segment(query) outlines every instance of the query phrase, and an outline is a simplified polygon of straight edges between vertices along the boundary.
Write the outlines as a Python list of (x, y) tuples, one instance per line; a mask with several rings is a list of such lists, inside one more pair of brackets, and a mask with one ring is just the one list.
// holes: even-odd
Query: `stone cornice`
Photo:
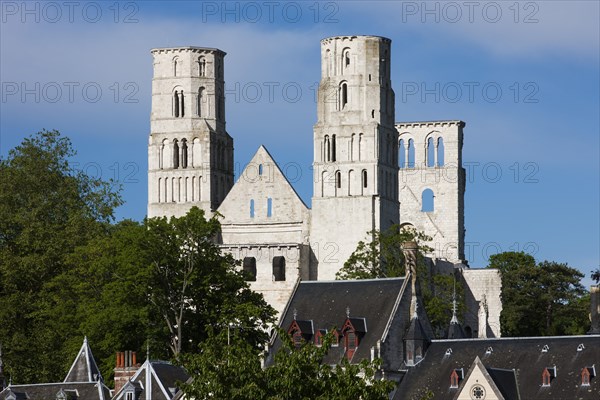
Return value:
[(462, 128), (467, 124), (463, 121), (459, 120), (448, 120), (444, 121), (426, 121), (404, 122), (398, 122), (394, 124), (397, 129), (402, 128), (408, 128), (429, 127), (439, 127), (456, 125), (461, 128)]
[(209, 53), (213, 53), (220, 54), (224, 56), (226, 53), (220, 49), (214, 48), (201, 47), (189, 46), (182, 47), (160, 48), (151, 49), (151, 54), (157, 54), (166, 53), (164, 54), (173, 53), (178, 53), (189, 52), (206, 54)]

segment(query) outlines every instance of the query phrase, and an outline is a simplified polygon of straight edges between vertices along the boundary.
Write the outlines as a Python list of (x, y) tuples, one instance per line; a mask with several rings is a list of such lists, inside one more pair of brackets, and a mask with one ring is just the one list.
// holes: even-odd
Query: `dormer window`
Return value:
[(125, 395), (125, 400), (134, 400), (134, 395), (133, 391), (128, 391)]
[(464, 371), (461, 367), (460, 369), (454, 369), (451, 374), (450, 381), (450, 387), (453, 388), (458, 388), (460, 381), (464, 379)]
[(595, 365), (592, 366), (584, 367), (581, 374), (582, 384), (582, 386), (589, 386), (590, 384), (591, 379), (596, 375), (595, 369)]
[(295, 348), (300, 348), (304, 343), (312, 340), (313, 332), (313, 325), (312, 320), (298, 320), (294, 319), (291, 324), (287, 332), (290, 336), (292, 340), (293, 344)]
[(318, 330), (315, 336), (315, 344), (317, 347), (321, 347), (323, 343), (323, 340), (327, 333), (326, 330), (321, 329), (319, 330)]
[(366, 332), (366, 320), (363, 318), (352, 318), (348, 317), (345, 322), (342, 328), (342, 332), (341, 332), (344, 337), (344, 343), (346, 351), (346, 356), (348, 360), (351, 360), (354, 354), (360, 343), (361, 338)]
[(544, 369), (542, 373), (542, 386), (545, 387), (549, 387), (551, 384), (552, 378), (553, 380), (556, 376), (556, 368), (555, 366), (553, 367), (549, 367)]

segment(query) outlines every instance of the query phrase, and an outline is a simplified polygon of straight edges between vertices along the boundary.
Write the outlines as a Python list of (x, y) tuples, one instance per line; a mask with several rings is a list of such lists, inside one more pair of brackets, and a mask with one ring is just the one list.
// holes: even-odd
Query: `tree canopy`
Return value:
[[(113, 183), (95, 179), (73, 169), (69, 159), (75, 155), (75, 151), (69, 139), (61, 136), (59, 132), (44, 130), (25, 139), (19, 146), (10, 150), (6, 159), (0, 160), (0, 322), (0, 339), (3, 343), (7, 368), (21, 381), (41, 381), (54, 378), (57, 370), (62, 370), (65, 337), (72, 333), (73, 321), (67, 321), (65, 316), (60, 322), (51, 319), (58, 309), (66, 310), (71, 304), (67, 299), (59, 298), (53, 281), (69, 269), (68, 256), (79, 246), (84, 245), (98, 235), (112, 219), (114, 208), (122, 203), (118, 192), (113, 191)], [(59, 350), (51, 355), (48, 348)]]
[(63, 379), (84, 337), (88, 336), (105, 380), (110, 381), (116, 351), (143, 351), (149, 343), (152, 357), (168, 359), (187, 351), (197, 351), (199, 344), (208, 337), (208, 329), (219, 332), (232, 323), (243, 324), (245, 341), (257, 347), (267, 339), (266, 327), (273, 319), (274, 311), (259, 294), (252, 292), (232, 257), (222, 253), (215, 239), (220, 233), (219, 215), (208, 218), (196, 207), (183, 217), (146, 219), (141, 223), (129, 220), (113, 223), (113, 210), (122, 202), (114, 183), (92, 178), (73, 169), (69, 159), (76, 155), (71, 142), (56, 131), (41, 131), (10, 151), (6, 160), (0, 160), (0, 322), (0, 334), (5, 368), (14, 383), (51, 382)]
[(380, 366), (380, 360), (369, 361), (365, 360), (358, 364), (351, 364), (345, 359), (337, 367), (321, 363), (331, 344), (331, 337), (325, 339), (322, 346), (318, 347), (311, 343), (305, 343), (297, 349), (284, 331), (279, 332), (283, 345), (275, 356), (274, 363), (266, 368), (261, 368), (262, 351), (253, 346), (249, 345), (240, 333), (244, 329), (234, 328), (228, 334), (224, 332), (210, 337), (200, 345), (200, 351), (196, 354), (186, 356), (183, 363), (195, 379), (182, 388), (188, 397), (198, 399), (214, 398), (240, 400), (273, 400), (277, 399), (296, 400), (312, 399), (333, 400), (359, 399), (370, 400), (386, 400), (393, 387), (393, 383), (375, 376)]
[(499, 269), (502, 277), (502, 299), (503, 309), (501, 315), (502, 336), (534, 336), (584, 334), (589, 328), (588, 314), (589, 310), (589, 295), (580, 282), (584, 275), (578, 270), (563, 263), (544, 261), (537, 263), (532, 256), (523, 252), (506, 252), (490, 256), (488, 267)]

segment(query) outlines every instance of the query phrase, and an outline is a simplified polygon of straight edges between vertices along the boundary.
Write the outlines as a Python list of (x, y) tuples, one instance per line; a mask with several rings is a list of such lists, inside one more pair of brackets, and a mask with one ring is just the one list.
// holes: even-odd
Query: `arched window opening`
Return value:
[(273, 273), (273, 277), (274, 281), (285, 281), (286, 279), (285, 273), (286, 268), (285, 257), (281, 256), (275, 256), (272, 261)]
[(408, 158), (407, 167), (410, 168), (414, 168), (415, 166), (415, 150), (414, 143), (413, 139), (409, 139), (408, 144)]
[(263, 164), (259, 164), (258, 168), (258, 172), (259, 176), (262, 176), (263, 174)]
[(179, 95), (177, 91), (174, 92), (173, 101), (173, 115), (177, 118), (180, 116), (179, 111)]
[(191, 182), (191, 201), (195, 201), (196, 183), (196, 178), (197, 177), (193, 176)]
[(350, 170), (348, 173), (348, 185), (347, 183), (348, 191), (348, 195), (352, 195), (356, 193), (353, 192), (355, 191), (353, 187), (356, 184), (353, 182), (355, 177), (354, 174), (354, 170)]
[(342, 60), (342, 64), (344, 68), (347, 68), (350, 64), (350, 51), (349, 49), (345, 49), (343, 52)]
[(173, 163), (173, 168), (175, 169), (179, 168), (179, 147), (178, 140), (176, 139), (174, 139), (173, 144), (173, 151), (172, 155)]
[(356, 134), (352, 133), (349, 146), (349, 157), (350, 161), (353, 161), (354, 159), (354, 143)]
[(326, 51), (325, 64), (325, 70), (326, 68), (325, 74), (326, 76), (330, 76), (331, 74), (331, 52), (328, 48)]
[(158, 202), (160, 203), (162, 199), (161, 200), (162, 190), (161, 186), (162, 184), (162, 178), (158, 178), (158, 194), (157, 192), (158, 198)]
[(202, 105), (204, 101), (204, 93), (205, 89), (204, 87), (200, 87), (198, 91), (197, 101), (196, 110), (198, 118), (203, 116), (202, 109)]
[(433, 137), (429, 137), (427, 141), (427, 146), (426, 150), (427, 152), (426, 156), (427, 162), (427, 167), (434, 167), (435, 165), (435, 150), (434, 141)]
[(434, 194), (432, 190), (430, 189), (425, 189), (422, 193), (422, 207), (421, 211), (424, 212), (433, 212), (434, 210)]
[(250, 218), (254, 218), (255, 216), (255, 210), (254, 203), (254, 199), (251, 199), (250, 202)]
[(362, 186), (363, 188), (367, 188), (368, 184), (367, 182), (368, 182), (367, 170), (365, 169), (366, 170), (362, 170)]
[(437, 143), (437, 165), (440, 166), (444, 166), (445, 162), (444, 153), (445, 155), (444, 143), (443, 138), (439, 136)]
[(184, 108), (185, 110), (184, 103), (184, 94), (183, 90), (181, 90), (180, 95), (180, 107), (179, 105), (180, 111), (180, 116), (183, 117), (184, 117)]
[(404, 168), (406, 165), (406, 151), (404, 138), (399, 141), (398, 160), (398, 164), (399, 168)]
[(268, 198), (267, 201), (267, 217), (272, 217), (272, 198)]
[(206, 62), (203, 56), (198, 59), (198, 76), (203, 77), (206, 75)]
[(358, 145), (358, 160), (360, 161), (362, 157), (362, 153), (363, 137), (363, 133), (361, 133), (359, 134)]
[(176, 58), (173, 58), (173, 76), (175, 76), (176, 77), (178, 73), (178, 64), (179, 60), (178, 57), (174, 57)]
[(336, 171), (335, 178), (336, 184), (336, 188), (339, 189), (341, 188), (341, 173), (340, 171)]
[(340, 100), (340, 110), (343, 110), (348, 102), (348, 91), (347, 82), (342, 82), (340, 86), (339, 92)]
[(187, 141), (186, 139), (182, 139), (181, 152), (181, 164), (182, 168), (187, 168), (188, 164), (188, 150)]
[(336, 135), (332, 135), (331, 142), (331, 161), (334, 162), (336, 161)]
[(324, 153), (325, 151), (324, 157), (324, 161), (329, 162), (331, 161), (331, 152), (330, 139), (328, 135), (325, 135), (324, 140)]
[(164, 181), (164, 191), (163, 189), (164, 197), (164, 202), (168, 202), (168, 195), (167, 191), (168, 187), (168, 178), (165, 178)]
[(256, 265), (256, 258), (254, 257), (245, 257), (243, 260), (243, 270), (245, 277), (246, 281), (256, 281), (257, 270)]

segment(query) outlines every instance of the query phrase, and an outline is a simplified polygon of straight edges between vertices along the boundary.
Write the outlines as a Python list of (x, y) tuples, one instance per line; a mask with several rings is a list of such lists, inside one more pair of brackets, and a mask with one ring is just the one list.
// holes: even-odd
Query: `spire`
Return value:
[(461, 339), (466, 337), (463, 329), (457, 317), (457, 312), (456, 289), (456, 277), (454, 281), (453, 298), (453, 313), (448, 330), (447, 339)]
[(100, 371), (96, 363), (88, 343), (87, 337), (85, 337), (82, 345), (64, 381), (65, 382), (96, 382), (101, 380), (102, 378)]

